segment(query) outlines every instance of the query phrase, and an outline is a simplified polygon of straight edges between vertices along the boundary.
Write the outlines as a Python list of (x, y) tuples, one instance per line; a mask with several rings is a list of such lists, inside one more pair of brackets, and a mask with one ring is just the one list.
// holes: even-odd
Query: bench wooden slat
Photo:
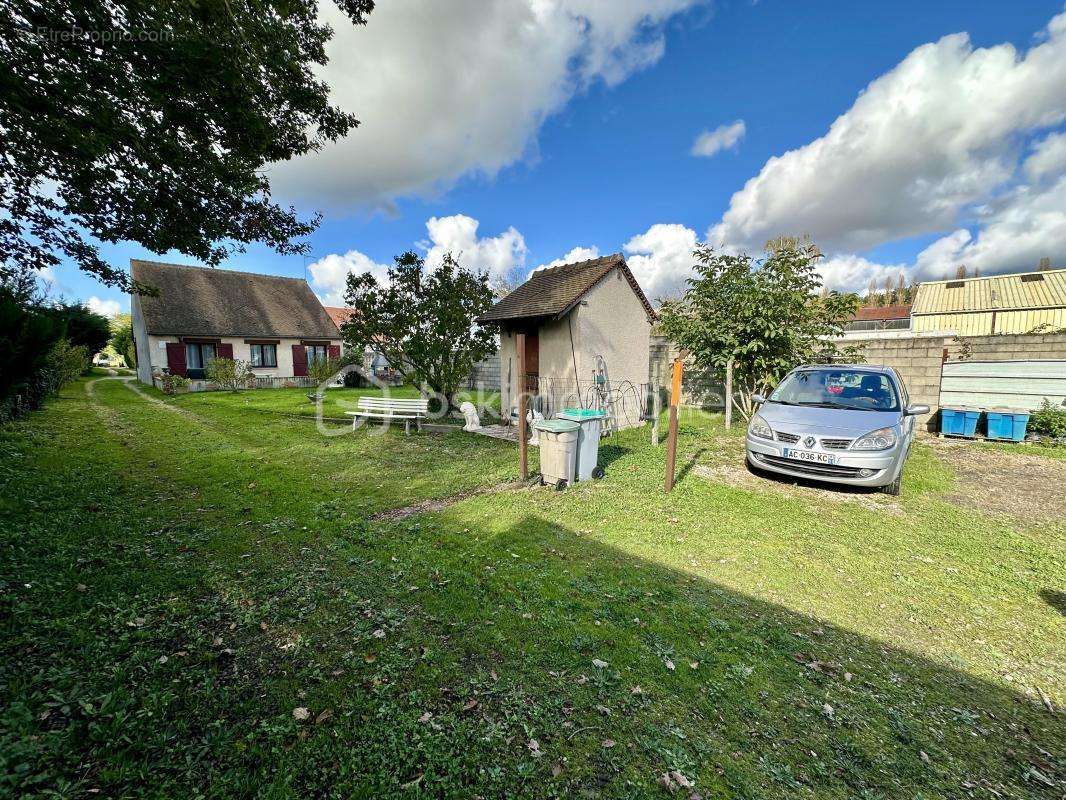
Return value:
[(403, 398), (359, 397), (358, 402), (358, 411), (344, 413), (353, 416), (353, 428), (356, 427), (359, 417), (389, 420), (403, 420), (405, 427), (405, 432), (409, 433), (410, 422), (413, 420), (419, 429), (422, 417), (428, 413), (428, 400), (424, 398)]

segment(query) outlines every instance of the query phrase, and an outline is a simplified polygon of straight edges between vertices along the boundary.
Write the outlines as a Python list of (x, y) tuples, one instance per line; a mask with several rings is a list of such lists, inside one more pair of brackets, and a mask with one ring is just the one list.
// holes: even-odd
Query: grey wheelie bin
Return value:
[(556, 418), (576, 422), (580, 427), (577, 448), (577, 460), (574, 477), (579, 481), (603, 478), (604, 469), (598, 465), (598, 449), (603, 423), (606, 416), (605, 412), (598, 410), (570, 408), (563, 410)]
[(537, 430), (540, 442), (540, 466), (543, 483), (562, 489), (574, 481), (578, 438), (580, 426), (572, 421), (560, 419), (538, 420), (532, 426)]

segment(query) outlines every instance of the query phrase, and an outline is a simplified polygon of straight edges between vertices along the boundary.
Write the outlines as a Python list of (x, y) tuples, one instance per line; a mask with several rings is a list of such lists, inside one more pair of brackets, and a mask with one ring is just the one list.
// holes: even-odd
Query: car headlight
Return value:
[(769, 439), (773, 439), (774, 435), (772, 430), (764, 419), (756, 413), (752, 418), (747, 429), (751, 435), (761, 438)]
[(871, 432), (855, 440), (850, 448), (853, 450), (884, 450), (893, 447), (897, 441), (897, 437), (895, 431), (891, 428), (883, 428)]

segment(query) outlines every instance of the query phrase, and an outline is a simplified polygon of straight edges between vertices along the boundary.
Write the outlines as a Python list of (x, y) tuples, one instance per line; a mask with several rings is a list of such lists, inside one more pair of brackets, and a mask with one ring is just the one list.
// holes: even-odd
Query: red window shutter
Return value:
[(233, 345), (229, 343), (221, 343), (216, 346), (216, 356), (221, 359), (228, 359), (233, 360)]
[(329, 345), (328, 354), (330, 359), (340, 359), (341, 349), (339, 345)]
[(175, 375), (186, 376), (187, 372), (186, 352), (185, 345), (181, 343), (167, 343), (166, 346), (168, 367), (171, 373)]
[(293, 370), (294, 377), (308, 376), (307, 363), (307, 357), (304, 345), (292, 344)]

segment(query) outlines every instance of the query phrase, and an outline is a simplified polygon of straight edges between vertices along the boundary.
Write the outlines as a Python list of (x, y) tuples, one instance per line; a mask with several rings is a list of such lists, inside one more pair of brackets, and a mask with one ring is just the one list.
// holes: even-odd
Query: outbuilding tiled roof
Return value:
[(620, 253), (598, 258), (539, 270), (533, 273), (527, 281), (501, 300), (477, 320), (484, 323), (498, 323), (522, 319), (547, 317), (560, 318), (568, 312), (602, 279), (615, 268), (620, 269), (647, 310), (650, 317), (655, 318), (655, 312)]
[(283, 338), (341, 339), (338, 328), (305, 281), (301, 279), (228, 270), (137, 260), (131, 260), (131, 274), (135, 281), (158, 288), (158, 296), (143, 296), (139, 300), (148, 334), (156, 335), (199, 336), (233, 336)]

